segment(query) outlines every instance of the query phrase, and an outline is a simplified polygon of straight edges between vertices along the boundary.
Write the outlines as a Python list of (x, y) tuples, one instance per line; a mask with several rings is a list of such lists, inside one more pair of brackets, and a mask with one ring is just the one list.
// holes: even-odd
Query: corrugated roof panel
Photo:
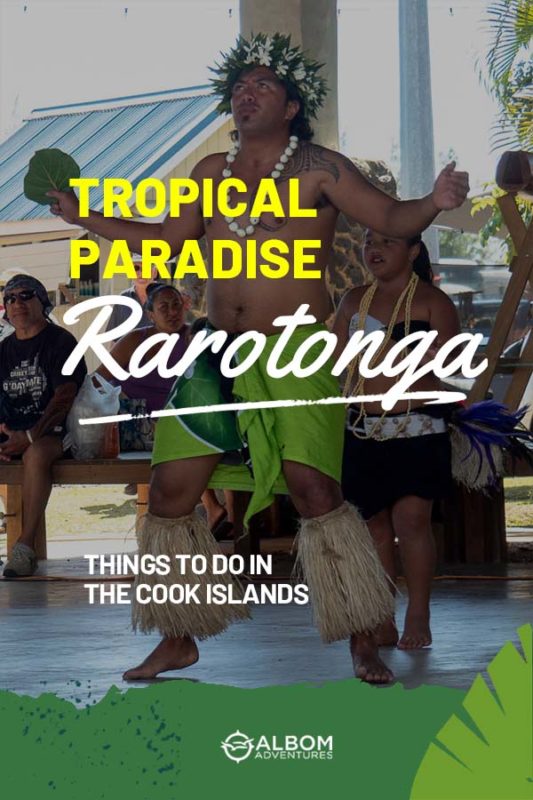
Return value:
[[(74, 115), (44, 120), (29, 120), (19, 133), (26, 133), (26, 128), (31, 135), (26, 135), (18, 150), (14, 151), (10, 157), (0, 162), (0, 218), (5, 218), (6, 211), (11, 214), (17, 206), (11, 205), (20, 200), (29, 203), (22, 195), (23, 180), (28, 168), (29, 161), (37, 150), (49, 147), (56, 147), (72, 154), (76, 160), (76, 142), (79, 142), (80, 136), (87, 137), (102, 124), (96, 117), (92, 120), (81, 115)], [(3, 151), (0, 145), (0, 159), (3, 159)], [(4, 205), (4, 197), (8, 198), (9, 202)], [(21, 217), (9, 215), (10, 219)], [(17, 138), (17, 133), (12, 138)]]
[[(26, 133), (25, 139), (9, 156), (4, 158), (3, 148), (0, 152), (0, 185), (2, 186), (19, 173), (22, 167), (21, 158), (23, 154), (31, 156), (36, 151), (44, 147), (49, 147), (48, 142), (60, 140), (71, 128), (76, 127), (82, 117), (78, 115), (77, 117), (61, 117), (50, 120), (29, 120), (19, 132)], [(17, 140), (19, 130), (11, 137)]]
[(16, 156), (20, 148), (26, 145), (29, 140), (37, 134), (39, 130), (53, 124), (56, 118), (44, 120), (32, 120), (26, 123), (6, 140), (0, 145), (2, 157), (0, 164), (0, 170), (14, 155)]
[[(79, 112), (80, 106), (75, 107), (75, 114), (61, 106), (57, 113), (41, 118), (30, 119), (6, 141), (0, 145), (0, 219), (7, 220), (31, 219), (49, 216), (49, 210), (26, 199), (23, 194), (23, 180), (30, 158), (36, 150), (54, 146), (71, 154), (80, 166), (83, 177), (121, 177), (135, 182), (150, 174), (206, 128), (216, 116), (214, 110), (215, 98), (202, 92), (196, 95), (185, 89), (168, 99), (159, 96), (151, 102), (139, 103), (139, 95), (130, 106), (122, 98), (116, 108), (95, 109), (94, 103), (86, 112)], [(91, 204), (98, 209), (102, 198), (101, 189), (91, 191)]]
[(120, 119), (115, 119), (112, 124), (113, 132), (120, 128), (120, 148), (114, 147), (114, 142), (110, 142), (109, 131), (101, 130), (90, 140), (86, 142), (82, 156), (86, 167), (87, 175), (98, 177), (124, 177), (129, 179), (153, 154), (173, 138), (179, 137), (183, 129), (191, 123), (212, 105), (212, 98), (199, 98), (195, 101), (184, 100), (160, 103), (156, 105), (138, 106), (122, 110)]

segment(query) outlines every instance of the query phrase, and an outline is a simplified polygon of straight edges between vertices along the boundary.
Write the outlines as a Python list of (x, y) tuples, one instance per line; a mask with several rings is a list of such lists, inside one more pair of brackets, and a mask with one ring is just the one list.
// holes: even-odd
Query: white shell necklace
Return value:
[[(274, 168), (271, 172), (269, 177), (276, 179), (280, 176), (290, 158), (298, 146), (298, 136), (292, 134), (289, 138), (289, 144), (284, 150)], [(260, 221), (260, 217), (249, 217), (247, 227), (241, 227), (234, 217), (226, 216), (224, 218), (230, 230), (242, 238), (253, 235), (256, 227)], [(223, 178), (230, 178), (232, 175), (231, 165), (234, 161), (240, 149), (240, 145), (237, 143), (226, 153), (226, 166), (222, 171)], [(229, 205), (229, 190), (227, 196), (227, 201)]]

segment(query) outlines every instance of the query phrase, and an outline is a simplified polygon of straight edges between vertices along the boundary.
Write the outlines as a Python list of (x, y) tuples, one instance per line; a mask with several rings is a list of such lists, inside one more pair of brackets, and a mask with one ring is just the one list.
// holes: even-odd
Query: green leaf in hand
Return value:
[(56, 148), (37, 150), (29, 163), (29, 168), (24, 180), (24, 194), (30, 200), (43, 205), (54, 203), (54, 198), (48, 197), (46, 193), (51, 190), (64, 191), (72, 190), (69, 184), (70, 178), (80, 178), (80, 168), (76, 162), (71, 156)]
[(526, 625), (519, 629), (523, 655), (508, 641), (489, 665), (487, 670), (493, 685), (493, 692), (481, 676), (477, 676), (463, 702), (466, 714), (464, 720), (453, 714), (437, 735), (435, 743), (430, 744), (415, 778), (409, 800), (524, 800), (533, 797), (533, 662), (532, 644), (533, 634), (531, 625)]

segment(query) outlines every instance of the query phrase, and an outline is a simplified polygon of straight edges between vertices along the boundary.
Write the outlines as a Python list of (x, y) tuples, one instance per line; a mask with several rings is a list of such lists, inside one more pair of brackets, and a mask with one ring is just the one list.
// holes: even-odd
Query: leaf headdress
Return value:
[(327, 90), (326, 80), (318, 74), (323, 65), (307, 57), (299, 47), (291, 45), (290, 37), (277, 33), (270, 35), (260, 33), (247, 40), (240, 35), (236, 44), (228, 53), (221, 53), (222, 62), (211, 69), (217, 77), (210, 79), (215, 93), (222, 98), (217, 108), (219, 113), (230, 113), (232, 90), (242, 71), (260, 66), (265, 66), (272, 70), (282, 82), (294, 86), (301, 100), (302, 110), (304, 117), (315, 117), (324, 100)]

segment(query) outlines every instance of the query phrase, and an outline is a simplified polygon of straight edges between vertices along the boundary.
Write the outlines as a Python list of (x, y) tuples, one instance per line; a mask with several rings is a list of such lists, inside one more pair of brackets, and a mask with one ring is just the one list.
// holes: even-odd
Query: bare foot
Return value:
[(376, 643), (378, 647), (393, 647), (397, 645), (399, 637), (399, 635), (394, 618), (391, 618), (379, 626), (376, 631), (375, 634)]
[(183, 669), (192, 665), (198, 661), (199, 653), (195, 641), (185, 636), (185, 638), (163, 638), (157, 646), (139, 666), (126, 671), (123, 675), (123, 679), (127, 681), (150, 679), (162, 672), (172, 670)]
[(430, 646), (432, 642), (432, 637), (429, 622), (429, 613), (417, 614), (410, 613), (408, 609), (406, 614), (403, 633), (398, 645), (398, 649), (406, 650), (419, 649)]
[(350, 647), (355, 676), (365, 682), (376, 684), (386, 684), (391, 683), (394, 679), (393, 673), (379, 657), (377, 644), (374, 635), (360, 634), (350, 638)]

